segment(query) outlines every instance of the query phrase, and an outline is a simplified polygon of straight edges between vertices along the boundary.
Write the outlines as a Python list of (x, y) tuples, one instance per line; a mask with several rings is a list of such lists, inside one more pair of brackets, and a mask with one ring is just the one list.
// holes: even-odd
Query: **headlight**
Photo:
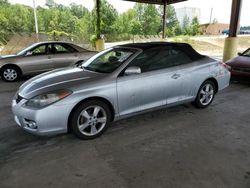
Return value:
[(25, 104), (25, 105), (29, 107), (40, 108), (47, 106), (60, 100), (68, 96), (72, 93), (72, 91), (66, 90), (59, 90), (51, 92), (50, 92), (36, 96), (28, 100)]

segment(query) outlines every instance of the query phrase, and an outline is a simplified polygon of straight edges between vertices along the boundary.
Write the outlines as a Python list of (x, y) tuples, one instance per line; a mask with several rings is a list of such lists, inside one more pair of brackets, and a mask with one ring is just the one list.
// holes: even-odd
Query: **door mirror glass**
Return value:
[(132, 75), (136, 75), (141, 73), (141, 68), (137, 66), (130, 66), (132, 67), (128, 67), (125, 71), (124, 74), (127, 76)]

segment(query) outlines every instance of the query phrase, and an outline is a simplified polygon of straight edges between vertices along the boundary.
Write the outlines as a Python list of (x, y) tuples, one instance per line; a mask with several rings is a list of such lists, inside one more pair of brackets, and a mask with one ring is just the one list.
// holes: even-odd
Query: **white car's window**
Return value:
[(146, 50), (143, 52), (131, 62), (129, 66), (137, 66), (141, 68), (142, 72), (146, 72), (156, 70), (162, 69), (166, 68), (180, 65), (192, 62), (188, 55), (187, 55), (182, 51), (176, 48), (174, 48), (170, 46), (164, 46), (162, 47), (157, 47)]

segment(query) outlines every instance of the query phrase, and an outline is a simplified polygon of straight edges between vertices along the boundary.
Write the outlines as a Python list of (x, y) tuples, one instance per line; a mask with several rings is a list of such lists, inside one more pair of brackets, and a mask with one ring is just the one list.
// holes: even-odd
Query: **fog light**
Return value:
[(36, 122), (32, 121), (33, 120), (24, 119), (24, 122), (27, 127), (31, 129), (37, 129), (37, 127)]

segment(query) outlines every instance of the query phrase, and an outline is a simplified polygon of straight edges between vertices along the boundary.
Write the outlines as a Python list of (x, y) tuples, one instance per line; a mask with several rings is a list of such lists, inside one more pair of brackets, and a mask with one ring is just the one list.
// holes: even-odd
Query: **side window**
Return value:
[(75, 51), (76, 50), (71, 47), (67, 45), (61, 44), (54, 44), (52, 48), (52, 52), (56, 54), (66, 53), (70, 53), (75, 52)]
[(129, 66), (138, 66), (141, 68), (142, 72), (146, 72), (150, 71), (163, 69), (166, 68), (180, 65), (192, 62), (192, 61), (185, 53), (178, 49), (171, 46), (164, 46), (162, 47), (158, 47), (152, 48), (143, 52), (133, 60)]
[[(77, 52), (78, 52), (75, 48), (67, 44), (63, 44), (63, 45), (70, 53)], [(86, 51), (87, 51), (87, 50), (86, 49)]]
[(36, 47), (32, 50), (29, 52), (33, 55), (45, 55), (46, 53), (46, 43), (45, 45), (41, 45), (37, 47)]

